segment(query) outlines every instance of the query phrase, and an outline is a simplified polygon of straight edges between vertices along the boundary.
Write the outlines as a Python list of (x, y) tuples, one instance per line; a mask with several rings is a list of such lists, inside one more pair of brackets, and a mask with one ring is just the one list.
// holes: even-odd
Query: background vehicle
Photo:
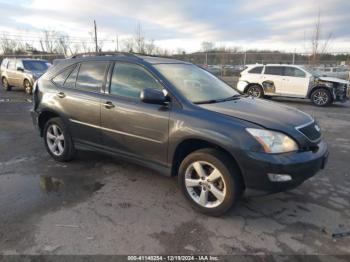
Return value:
[(7, 58), (2, 61), (0, 78), (1, 78), (3, 88), (7, 91), (11, 90), (12, 86), (23, 87), (26, 93), (31, 94), (33, 85), (36, 80), (43, 74), (44, 74), (49, 67), (49, 62), (45, 60), (40, 60), (17, 58)]
[(221, 215), (232, 207), (244, 192), (278, 192), (294, 188), (323, 168), (328, 155), (327, 144), (323, 141), (319, 127), (312, 117), (295, 109), (264, 100), (243, 96), (226, 84), (205, 70), (192, 64), (176, 60), (127, 54), (105, 55), (96, 56), (79, 56), (59, 62), (38, 80), (34, 87), (32, 117), (42, 136), (48, 153), (57, 161), (68, 161), (73, 158), (76, 149), (91, 149), (115, 155), (127, 160), (150, 167), (164, 174), (178, 177), (182, 191), (193, 207), (202, 212), (212, 215)]
[(258, 65), (248, 66), (241, 74), (237, 87), (240, 91), (255, 97), (261, 97), (280, 96), (302, 98), (309, 98), (316, 106), (325, 106), (337, 101), (344, 102), (348, 99), (347, 92), (350, 82), (342, 79), (327, 77), (321, 77), (307, 67), (293, 65), (273, 64), (269, 64), (265, 65)]
[(336, 67), (318, 67), (314, 68), (314, 71), (317, 72), (318, 75), (322, 76), (331, 77), (335, 77), (347, 80), (349, 80), (349, 68), (345, 66), (338, 66)]

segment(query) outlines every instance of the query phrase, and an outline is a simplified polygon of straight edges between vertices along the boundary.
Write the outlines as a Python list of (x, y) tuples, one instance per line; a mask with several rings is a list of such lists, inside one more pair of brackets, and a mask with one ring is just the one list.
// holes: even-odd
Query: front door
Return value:
[(169, 110), (168, 106), (143, 103), (140, 99), (140, 93), (145, 88), (163, 89), (162, 84), (146, 69), (140, 65), (130, 63), (116, 62), (113, 69), (110, 83), (109, 94), (106, 94), (101, 109), (101, 124), (102, 140), (105, 147), (112, 151), (124, 154), (137, 159), (151, 161), (160, 164), (165, 164), (167, 160)]
[(285, 95), (295, 96), (296, 97), (306, 97), (307, 95), (308, 90), (309, 82), (310, 81), (305, 72), (295, 67), (285, 67), (284, 71), (284, 75), (283, 79), (284, 83), (283, 91)]

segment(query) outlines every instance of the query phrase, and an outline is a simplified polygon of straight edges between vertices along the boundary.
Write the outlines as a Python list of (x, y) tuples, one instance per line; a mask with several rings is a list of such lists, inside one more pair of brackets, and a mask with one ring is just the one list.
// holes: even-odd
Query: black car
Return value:
[(77, 149), (91, 149), (118, 156), (126, 160), (149, 167), (169, 176), (177, 176), (183, 193), (195, 208), (209, 215), (221, 215), (232, 207), (243, 193), (270, 193), (284, 191), (298, 186), (325, 166), (328, 154), (327, 146), (322, 138), (319, 127), (312, 117), (296, 109), (267, 101), (242, 95), (208, 72), (190, 63), (170, 59), (130, 54), (116, 53), (117, 54), (82, 55), (61, 61), (52, 67), (35, 83), (32, 115), (34, 124), (37, 125), (48, 152), (56, 161), (68, 161), (72, 159)]

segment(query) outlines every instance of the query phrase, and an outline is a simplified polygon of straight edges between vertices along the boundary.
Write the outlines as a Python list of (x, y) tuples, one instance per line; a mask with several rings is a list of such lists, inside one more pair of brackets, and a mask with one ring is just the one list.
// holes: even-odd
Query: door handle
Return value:
[(107, 101), (107, 103), (106, 101), (104, 105), (106, 109), (110, 109), (115, 107), (115, 106), (111, 101)]
[(57, 96), (60, 98), (64, 98), (66, 96), (64, 92), (60, 92), (56, 94), (58, 95)]

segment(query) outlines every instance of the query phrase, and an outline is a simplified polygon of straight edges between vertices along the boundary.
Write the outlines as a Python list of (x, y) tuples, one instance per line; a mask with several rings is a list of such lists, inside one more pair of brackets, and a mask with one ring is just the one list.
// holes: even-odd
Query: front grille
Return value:
[(320, 131), (317, 130), (315, 125), (318, 125), (314, 122), (312, 122), (312, 123), (306, 126), (297, 129), (302, 133), (308, 138), (313, 141), (318, 140), (321, 136), (321, 135)]

